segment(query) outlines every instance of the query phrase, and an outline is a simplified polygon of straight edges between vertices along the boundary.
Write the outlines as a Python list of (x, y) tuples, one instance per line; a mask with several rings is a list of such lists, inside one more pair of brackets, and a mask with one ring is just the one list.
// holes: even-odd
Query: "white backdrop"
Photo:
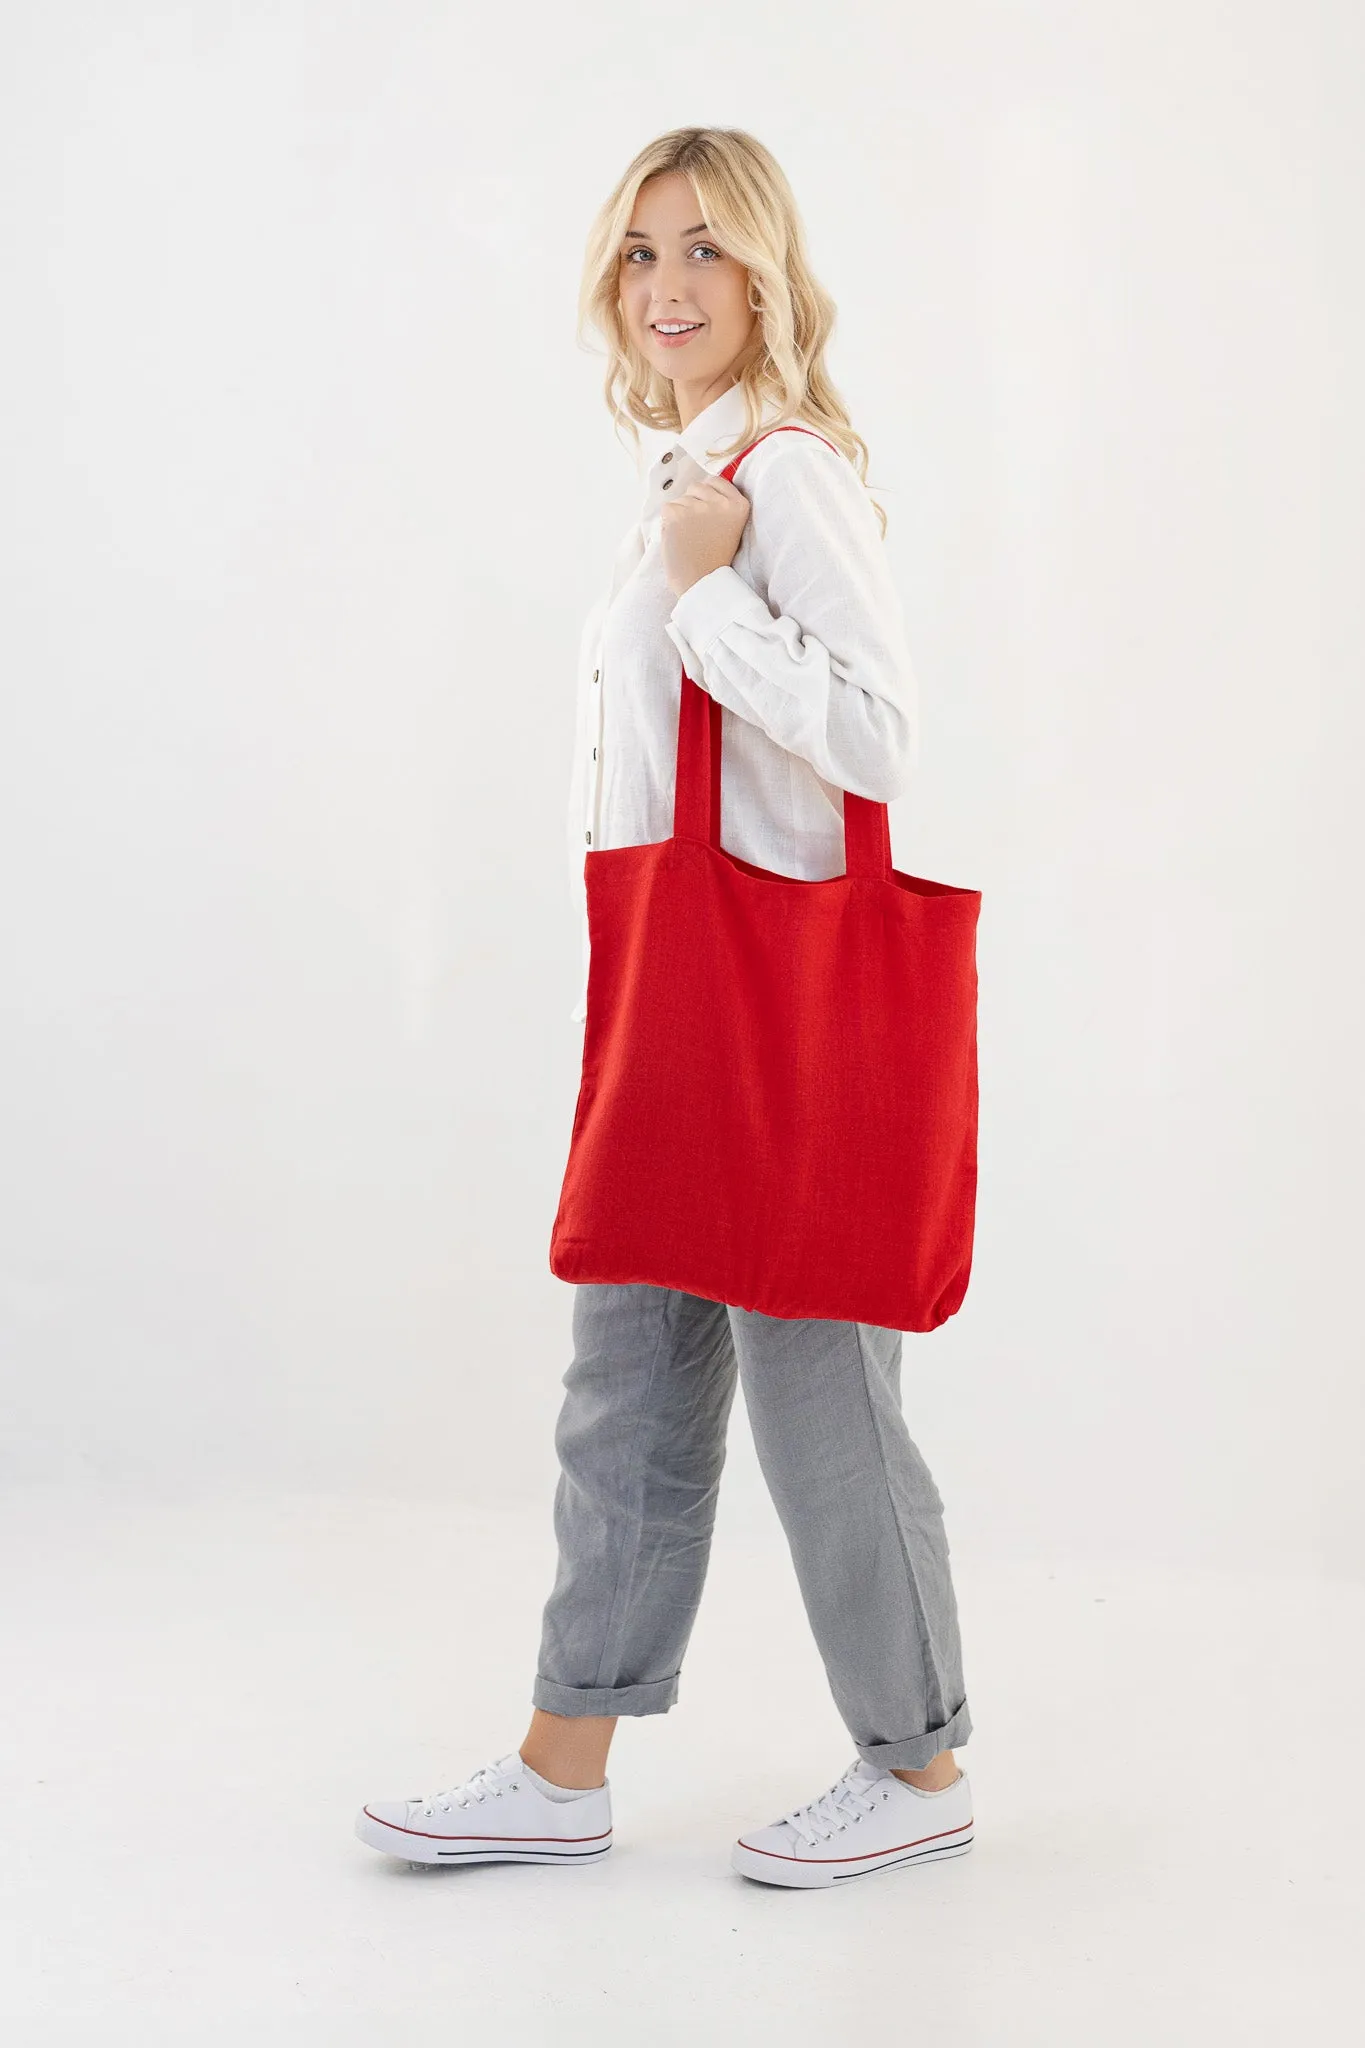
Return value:
[[(639, 492), (600, 399), (601, 361), (573, 345), (573, 302), (589, 214), (644, 139), (688, 120), (749, 127), (785, 164), (840, 317), (832, 366), (871, 453), (917, 662), (923, 738), (915, 788), (892, 812), (898, 866), (980, 889), (981, 1176), (975, 1273), (961, 1314), (905, 1347), (905, 1413), (946, 1497), (954, 1548), (1360, 1572), (1359, 1087), (1359, 624), (1346, 605), (1360, 428), (1345, 362), (1360, 167), (1350, 139), (1360, 20), (1343, 4), (855, 5), (556, 8), (124, 5), (7, 12), (2, 87), (4, 349), (0, 1343), (6, 1480), (161, 1490), (283, 1487), (546, 1504), (572, 1294), (546, 1264), (577, 1079), (576, 952), (562, 837), (578, 627)], [(738, 1407), (729, 1487), (759, 1487)]]

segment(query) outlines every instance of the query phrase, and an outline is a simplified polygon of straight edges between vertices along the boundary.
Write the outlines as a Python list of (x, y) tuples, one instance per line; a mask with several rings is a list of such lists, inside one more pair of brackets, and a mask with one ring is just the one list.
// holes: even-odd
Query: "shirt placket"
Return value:
[[(605, 687), (602, 663), (601, 632), (594, 658), (595, 663), (590, 682), (590, 697), (588, 746), (587, 806), (584, 822), (584, 841), (587, 848), (601, 843), (601, 834), (603, 763), (602, 759), (605, 722), (603, 706)], [(642, 520), (642, 541), (648, 547), (652, 520), (657, 517), (657, 505)], [(660, 481), (659, 498), (674, 486), (674, 477), (666, 476)], [(674, 463), (677, 450), (669, 450), (660, 457), (660, 466)]]
[(588, 847), (600, 841), (600, 794), (602, 770), (601, 753), (603, 722), (602, 713), (601, 648), (599, 642), (591, 682), (591, 700), (589, 714), (590, 756), (588, 782), (588, 805), (585, 826), (585, 841)]

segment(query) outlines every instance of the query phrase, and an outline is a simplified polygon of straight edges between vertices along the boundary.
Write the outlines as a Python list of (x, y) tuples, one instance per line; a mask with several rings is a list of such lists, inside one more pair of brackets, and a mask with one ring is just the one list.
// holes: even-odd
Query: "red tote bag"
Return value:
[[(933, 1330), (961, 1306), (971, 1270), (977, 1172), (977, 929), (981, 892), (910, 876), (892, 868), (887, 805), (844, 793), (845, 873), (810, 881), (770, 872), (720, 847), (721, 706), (682, 670), (673, 834), (662, 842), (593, 850), (583, 856), (590, 951), (580, 1089), (550, 1247), (551, 1272), (569, 1283), (651, 1283), (782, 1318), (849, 1319), (906, 1331)], [(721, 471), (730, 479), (748, 447)]]

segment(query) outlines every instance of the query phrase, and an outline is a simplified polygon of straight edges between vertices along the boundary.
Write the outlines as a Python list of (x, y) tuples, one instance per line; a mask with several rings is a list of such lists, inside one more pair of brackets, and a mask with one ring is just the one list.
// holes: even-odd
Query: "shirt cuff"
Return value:
[(676, 626), (688, 645), (701, 655), (730, 624), (748, 623), (761, 629), (772, 627), (772, 614), (762, 598), (731, 565), (725, 565), (702, 576), (676, 599), (668, 623)]

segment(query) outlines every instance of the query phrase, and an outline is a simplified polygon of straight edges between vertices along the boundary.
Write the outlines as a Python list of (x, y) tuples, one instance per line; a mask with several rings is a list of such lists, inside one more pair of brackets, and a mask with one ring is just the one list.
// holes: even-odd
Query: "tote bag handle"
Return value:
[[(720, 852), (720, 788), (722, 737), (722, 705), (688, 675), (682, 666), (675, 780), (674, 837), (698, 839)], [(887, 804), (844, 791), (845, 875), (869, 879), (889, 879), (892, 869)], [(731, 482), (741, 460), (768, 435), (764, 434), (730, 460), (720, 474)], [(768, 433), (786, 431), (815, 432), (807, 427), (774, 427)]]

